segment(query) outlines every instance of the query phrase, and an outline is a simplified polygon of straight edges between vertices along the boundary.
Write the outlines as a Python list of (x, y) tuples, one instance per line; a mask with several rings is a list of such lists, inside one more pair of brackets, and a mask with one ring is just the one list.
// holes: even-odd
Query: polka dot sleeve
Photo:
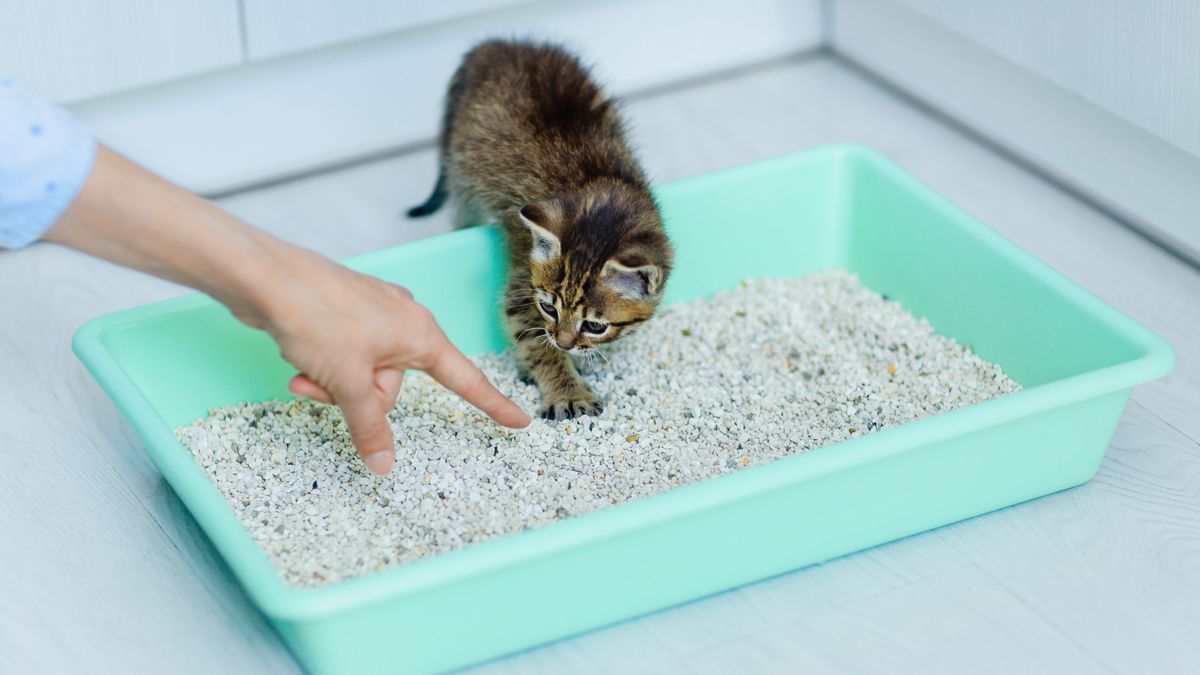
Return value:
[(0, 75), (0, 248), (19, 248), (36, 240), (46, 232), (68, 207), (78, 193), (90, 172), (96, 153), (96, 141), (89, 131), (76, 119), (63, 109), (49, 104), (22, 88), (10, 79)]

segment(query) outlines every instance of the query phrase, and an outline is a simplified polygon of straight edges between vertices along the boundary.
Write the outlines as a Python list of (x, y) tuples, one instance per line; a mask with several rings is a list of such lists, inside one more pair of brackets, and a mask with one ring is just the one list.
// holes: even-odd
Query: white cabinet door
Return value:
[(268, 58), (366, 37), (397, 31), (529, 2), (529, 0), (346, 0), (335, 2), (328, 0), (244, 0), (248, 57), (252, 60)]
[(55, 101), (69, 102), (164, 81), (240, 63), (243, 59), (237, 0), (0, 0), (0, 70)]

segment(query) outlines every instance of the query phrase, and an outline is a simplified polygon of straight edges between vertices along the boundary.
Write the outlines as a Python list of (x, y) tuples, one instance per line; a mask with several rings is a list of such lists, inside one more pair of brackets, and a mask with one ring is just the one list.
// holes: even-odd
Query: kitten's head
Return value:
[(664, 232), (657, 207), (647, 192), (619, 183), (593, 185), (583, 191), (527, 204), (515, 216), (529, 233), (529, 276), (534, 304), (542, 318), (551, 342), (564, 351), (584, 352), (611, 341), (653, 316), (673, 262), (673, 252)]

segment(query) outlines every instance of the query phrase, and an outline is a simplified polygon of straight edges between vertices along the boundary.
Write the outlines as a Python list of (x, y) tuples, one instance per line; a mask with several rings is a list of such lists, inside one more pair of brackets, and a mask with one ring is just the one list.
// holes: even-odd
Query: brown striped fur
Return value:
[(415, 216), (433, 212), (448, 195), (458, 203), (460, 225), (495, 217), (506, 232), (511, 257), (505, 300), (505, 319), (524, 370), (543, 392), (542, 416), (554, 419), (599, 413), (602, 405), (579, 376), (570, 354), (587, 354), (653, 316), (672, 265), (673, 253), (645, 175), (630, 151), (616, 106), (598, 87), (575, 58), (556, 46), (489, 40), (467, 53), (448, 90), (441, 145), (442, 174), (429, 201), (409, 212)]

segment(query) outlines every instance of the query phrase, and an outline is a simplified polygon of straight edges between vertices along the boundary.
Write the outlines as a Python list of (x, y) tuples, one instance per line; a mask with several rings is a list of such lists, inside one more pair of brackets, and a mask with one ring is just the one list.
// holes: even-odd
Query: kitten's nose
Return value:
[(560, 331), (555, 336), (555, 341), (560, 348), (564, 350), (570, 350), (575, 346), (576, 336), (574, 333), (568, 333)]

